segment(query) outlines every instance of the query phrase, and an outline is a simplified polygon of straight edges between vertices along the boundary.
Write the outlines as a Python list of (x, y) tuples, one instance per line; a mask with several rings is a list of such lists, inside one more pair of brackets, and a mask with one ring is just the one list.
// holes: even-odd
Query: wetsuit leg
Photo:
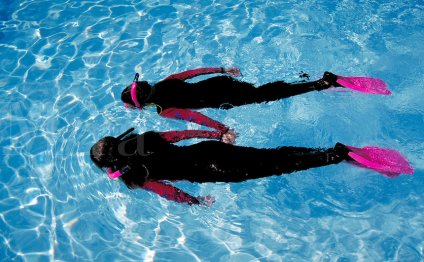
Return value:
[(273, 101), (286, 98), (297, 95), (317, 90), (315, 89), (316, 82), (309, 82), (295, 83), (289, 84), (282, 81), (275, 81), (277, 82), (268, 83), (261, 86), (257, 87), (251, 97), (246, 97), (246, 101), (252, 103), (257, 103), (264, 102)]
[(246, 160), (238, 164), (244, 164), (245, 168), (243, 173), (237, 177), (240, 181), (276, 175), (286, 174), (311, 168), (319, 167), (338, 163), (344, 160), (345, 156), (333, 148), (327, 149), (315, 149), (299, 147), (283, 147), (276, 149), (266, 149), (256, 150), (250, 153)]
[(242, 147), (209, 141), (186, 147), (185, 146), (180, 155), (184, 155), (192, 162), (184, 167), (185, 172), (184, 179), (194, 182), (238, 182), (275, 175), (280, 175), (283, 173), (290, 173), (311, 168), (335, 164), (347, 159), (347, 152), (343, 146), (337, 146), (333, 148), (325, 149), (316, 149), (300, 147), (283, 147), (272, 149), (260, 149), (248, 147)]
[(280, 81), (269, 83), (256, 87), (249, 83), (240, 81), (229, 77), (215, 77), (195, 83), (197, 90), (205, 96), (205, 101), (207, 101), (208, 107), (228, 109), (232, 107), (255, 103), (259, 103), (277, 100), (305, 93), (316, 90), (315, 86), (317, 82), (309, 82), (290, 84)]

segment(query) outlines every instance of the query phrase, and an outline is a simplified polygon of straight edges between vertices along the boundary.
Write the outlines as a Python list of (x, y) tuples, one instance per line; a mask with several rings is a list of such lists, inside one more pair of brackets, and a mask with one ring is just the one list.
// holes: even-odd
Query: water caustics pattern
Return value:
[[(9, 261), (252, 261), (422, 261), (424, 257), (424, 138), (424, 85), (422, 80), (424, 75), (424, 4), (419, 1), (354, 0), (337, 2), (313, 0), (289, 1), (111, 1), (44, 0), (20, 1), (3, 0), (0, 4), (0, 94), (0, 145), (0, 260)], [(288, 145), (327, 147), (338, 141), (357, 146), (376, 145), (394, 148), (406, 155), (416, 170), (415, 175), (389, 179), (367, 170), (343, 164), (235, 184), (193, 184), (181, 182), (176, 185), (194, 195), (214, 195), (218, 201), (210, 208), (191, 207), (170, 202), (142, 190), (131, 191), (117, 181), (111, 181), (90, 163), (88, 150), (102, 136), (119, 134), (132, 125), (139, 131), (199, 128), (194, 125), (160, 118), (149, 108), (140, 113), (126, 110), (119, 101), (121, 89), (130, 83), (135, 72), (153, 83), (172, 73), (203, 66), (239, 66), (244, 80), (259, 84), (277, 80), (300, 81), (299, 75), (306, 73), (315, 80), (326, 70), (345, 75), (366, 75), (385, 79), (393, 93), (390, 97), (351, 93), (315, 92), (282, 101), (223, 110), (202, 110), (207, 114), (235, 128), (239, 134), (237, 144), (261, 147)]]

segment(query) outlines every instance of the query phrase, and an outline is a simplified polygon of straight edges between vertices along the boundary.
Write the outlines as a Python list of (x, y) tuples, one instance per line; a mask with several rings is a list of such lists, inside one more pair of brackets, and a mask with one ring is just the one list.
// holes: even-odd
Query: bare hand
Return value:
[(224, 134), (222, 136), (222, 142), (229, 144), (234, 144), (235, 142), (235, 138), (236, 140), (237, 135), (234, 129), (231, 129)]
[(204, 205), (209, 207), (215, 202), (215, 198), (209, 195), (205, 197), (200, 196), (198, 197), (197, 198), (198, 202), (199, 200), (200, 205)]
[(224, 71), (225, 73), (230, 75), (236, 77), (240, 75), (240, 70), (238, 68), (234, 67), (232, 68), (224, 69)]

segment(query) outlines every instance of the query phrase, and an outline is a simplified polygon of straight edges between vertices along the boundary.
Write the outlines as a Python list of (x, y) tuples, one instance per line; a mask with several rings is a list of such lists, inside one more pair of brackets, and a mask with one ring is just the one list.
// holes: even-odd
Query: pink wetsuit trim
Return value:
[(160, 181), (153, 181), (149, 180), (144, 183), (142, 188), (153, 192), (157, 194), (166, 199), (174, 201), (180, 203), (186, 203), (190, 205), (195, 204), (199, 204), (199, 203), (198, 199), (173, 186)]
[(196, 138), (206, 138), (220, 140), (222, 136), (222, 133), (214, 131), (198, 130), (184, 130), (182, 131), (173, 131), (161, 132), (159, 133), (162, 138), (168, 142), (173, 143), (179, 142), (179, 141), (187, 139)]
[(168, 118), (174, 119), (183, 120), (196, 123), (197, 124), (209, 127), (214, 129), (222, 133), (227, 133), (229, 129), (230, 128), (225, 125), (206, 116), (198, 112), (193, 111), (188, 109), (169, 108), (164, 110), (159, 114), (162, 116)]
[(171, 75), (165, 78), (165, 80), (174, 79), (178, 79), (183, 81), (200, 75), (218, 73), (224, 73), (222, 68), (197, 68), (199, 69), (188, 70), (180, 73), (174, 74)]

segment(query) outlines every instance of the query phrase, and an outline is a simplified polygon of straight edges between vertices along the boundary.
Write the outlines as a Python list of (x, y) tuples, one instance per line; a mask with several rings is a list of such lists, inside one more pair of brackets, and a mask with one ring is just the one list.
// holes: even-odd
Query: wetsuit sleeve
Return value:
[(142, 188), (155, 193), (166, 199), (174, 201), (180, 203), (186, 203), (190, 205), (196, 204), (200, 204), (200, 202), (196, 197), (192, 196), (177, 188), (173, 186), (160, 181), (147, 181), (143, 184)]
[(229, 128), (225, 125), (206, 116), (198, 112), (193, 111), (186, 109), (169, 108), (164, 110), (159, 114), (162, 116), (168, 118), (188, 121), (191, 122), (197, 123), (197, 124), (212, 128), (222, 133), (224, 133), (228, 132)]
[(165, 80), (174, 79), (178, 79), (183, 81), (200, 75), (210, 74), (219, 73), (224, 73), (224, 69), (222, 68), (197, 68), (199, 69), (195, 69), (186, 71), (168, 76)]
[(159, 135), (166, 141), (172, 143), (174, 143), (178, 142), (182, 140), (194, 138), (206, 138), (220, 140), (222, 136), (222, 133), (214, 131), (196, 130), (186, 130), (182, 131), (175, 131), (159, 132)]

